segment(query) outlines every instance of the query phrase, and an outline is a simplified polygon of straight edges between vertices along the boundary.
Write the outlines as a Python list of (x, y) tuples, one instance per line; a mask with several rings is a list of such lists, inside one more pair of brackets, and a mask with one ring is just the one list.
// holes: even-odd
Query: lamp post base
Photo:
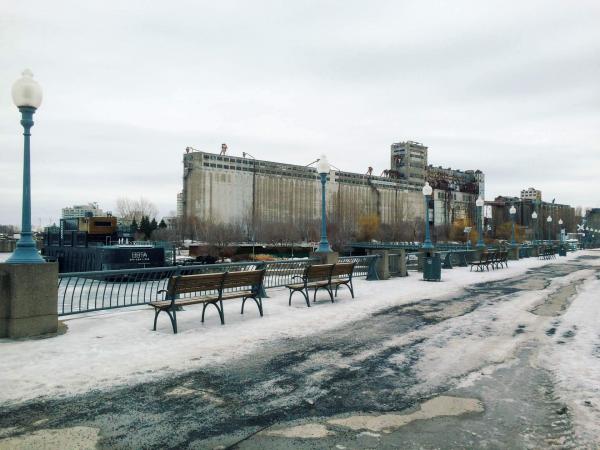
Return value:
[(316, 252), (321, 253), (333, 252), (332, 251), (331, 246), (327, 240), (321, 240), (319, 244), (319, 246)]
[(6, 260), (6, 264), (43, 264), (45, 261), (38, 252), (35, 241), (30, 237), (23, 237), (16, 243), (16, 248), (12, 255)]

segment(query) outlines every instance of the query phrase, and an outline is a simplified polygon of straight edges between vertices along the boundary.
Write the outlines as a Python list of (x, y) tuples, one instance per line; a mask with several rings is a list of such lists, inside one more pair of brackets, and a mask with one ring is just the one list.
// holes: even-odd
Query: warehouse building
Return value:
[[(194, 217), (219, 223), (240, 225), (252, 236), (255, 230), (265, 224), (299, 224), (319, 221), (321, 213), (321, 186), (316, 168), (229, 155), (224, 152), (217, 154), (188, 149), (183, 159), (184, 171), (181, 204), (184, 217)], [(443, 172), (427, 166), (427, 147), (411, 141), (391, 145), (391, 168), (381, 176), (373, 176), (371, 172), (362, 174), (333, 170), (329, 174), (327, 188), (327, 206), (328, 222), (354, 233), (362, 216), (377, 216), (381, 224), (393, 227), (407, 221), (423, 220), (425, 205), (421, 190), (426, 179), (436, 182), (434, 196), (449, 192), (457, 194), (451, 202), (434, 202), (430, 207), (443, 212), (433, 214), (432, 223), (445, 222), (461, 215), (457, 210), (470, 211), (483, 184), (483, 174), (478, 171), (449, 171), (453, 178), (463, 180), (458, 184), (447, 183), (445, 188), (440, 182)], [(428, 176), (428, 170), (433, 170), (434, 177)]]

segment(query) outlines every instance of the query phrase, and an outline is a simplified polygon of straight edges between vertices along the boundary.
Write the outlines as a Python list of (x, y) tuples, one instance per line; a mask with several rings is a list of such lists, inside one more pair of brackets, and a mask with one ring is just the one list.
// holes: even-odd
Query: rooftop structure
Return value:
[(542, 192), (532, 187), (530, 187), (530, 188), (522, 190), (521, 191), (521, 196), (520, 194), (521, 199), (526, 200), (536, 200), (541, 201), (542, 197)]
[(92, 203), (81, 205), (74, 205), (70, 207), (66, 207), (62, 209), (62, 219), (74, 219), (84, 217), (103, 216), (104, 212), (99, 208), (98, 203), (92, 201)]

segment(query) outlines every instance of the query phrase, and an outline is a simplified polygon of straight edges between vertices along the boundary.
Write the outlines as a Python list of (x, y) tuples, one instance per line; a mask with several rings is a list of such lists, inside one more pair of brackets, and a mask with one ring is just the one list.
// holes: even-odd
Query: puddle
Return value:
[(262, 431), (259, 435), (273, 436), (291, 438), (307, 438), (309, 439), (324, 438), (328, 436), (335, 435), (335, 433), (327, 429), (325, 425), (319, 424), (307, 424), (297, 426), (279, 429)]
[(223, 404), (223, 400), (218, 397), (211, 392), (206, 390), (199, 390), (188, 388), (184, 386), (178, 386), (166, 392), (164, 395), (170, 397), (179, 397), (184, 398), (192, 396), (197, 396), (202, 398), (207, 401), (218, 405)]
[(29, 434), (0, 440), (0, 450), (17, 449), (76, 449), (80, 450), (95, 449), (99, 439), (99, 428), (82, 427), (78, 426), (69, 428), (40, 430)]
[(417, 420), (424, 420), (442, 416), (457, 416), (474, 412), (483, 412), (484, 408), (482, 403), (476, 399), (445, 396), (441, 396), (436, 398), (429, 400), (422, 404), (419, 410), (412, 413), (406, 414), (391, 413), (380, 415), (357, 415), (344, 418), (334, 419), (329, 420), (328, 423), (357, 430), (370, 430), (376, 432), (399, 428)]
[(556, 292), (550, 294), (544, 303), (534, 308), (531, 312), (539, 316), (547, 316), (549, 317), (561, 315), (566, 310), (570, 303), (577, 293), (577, 287), (583, 282), (579, 281), (559, 288)]

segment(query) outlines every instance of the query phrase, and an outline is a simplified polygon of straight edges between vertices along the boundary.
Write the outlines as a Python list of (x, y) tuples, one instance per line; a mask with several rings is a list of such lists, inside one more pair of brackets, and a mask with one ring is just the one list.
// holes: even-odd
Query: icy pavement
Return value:
[(484, 447), (592, 447), (599, 441), (600, 381), (600, 348), (598, 299), (600, 252), (582, 252), (549, 262), (530, 259), (509, 263), (510, 268), (481, 274), (462, 268), (443, 271), (443, 283), (425, 283), (416, 276), (377, 282), (357, 281), (354, 301), (345, 291), (334, 305), (323, 296), (311, 309), (298, 300), (288, 308), (286, 291), (269, 291), (262, 320), (252, 308), (240, 317), (238, 301), (226, 305), (226, 325), (221, 327), (215, 313), (202, 326), (198, 309), (190, 308), (178, 315), (181, 333), (173, 336), (164, 317), (157, 332), (150, 331), (153, 315), (149, 309), (122, 311), (68, 319), (69, 332), (51, 339), (18, 342), (0, 341), (1, 370), (0, 375), (0, 435), (12, 439), (33, 438), (48, 430), (85, 433), (103, 447), (179, 447), (208, 448), (233, 445), (243, 448), (387, 448)]

